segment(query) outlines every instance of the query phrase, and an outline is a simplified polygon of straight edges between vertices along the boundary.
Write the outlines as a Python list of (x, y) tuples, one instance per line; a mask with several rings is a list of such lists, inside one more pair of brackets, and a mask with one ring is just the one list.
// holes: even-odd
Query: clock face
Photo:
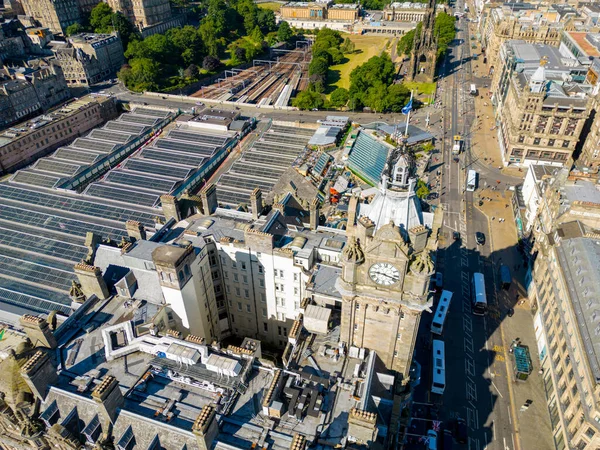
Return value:
[(381, 285), (388, 286), (394, 284), (400, 280), (400, 273), (398, 269), (393, 265), (389, 263), (374, 263), (369, 269), (369, 275), (373, 282)]

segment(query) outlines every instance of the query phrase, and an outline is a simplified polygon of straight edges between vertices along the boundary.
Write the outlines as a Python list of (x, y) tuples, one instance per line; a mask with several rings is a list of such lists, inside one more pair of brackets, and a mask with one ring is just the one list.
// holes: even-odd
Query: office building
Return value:
[(57, 62), (62, 68), (68, 85), (78, 85), (89, 86), (100, 82), (115, 75), (124, 63), (124, 54), (121, 40), (117, 34), (102, 34), (82, 33), (69, 37), (66, 43), (55, 41), (51, 42), (51, 48)]
[(12, 68), (4, 67), (0, 71), (0, 125), (1, 129), (36, 114), (43, 112), (56, 105), (68, 100), (71, 96), (65, 81), (62, 70), (56, 63), (39, 60), (29, 62), (28, 67)]
[(571, 164), (574, 153), (578, 146), (584, 125), (591, 112), (593, 87), (585, 82), (587, 67), (572, 59), (568, 59), (561, 55), (556, 47), (540, 44), (529, 44), (522, 41), (508, 41), (502, 47), (499, 59), (499, 69), (492, 82), (492, 101), (495, 107), (498, 138), (504, 165), (546, 164), (560, 166)]

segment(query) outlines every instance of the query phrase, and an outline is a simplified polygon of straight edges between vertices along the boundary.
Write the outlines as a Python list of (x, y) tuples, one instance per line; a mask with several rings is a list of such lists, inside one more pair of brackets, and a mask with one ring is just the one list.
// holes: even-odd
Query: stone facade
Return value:
[(69, 38), (67, 44), (53, 47), (53, 52), (58, 63), (62, 67), (66, 81), (70, 85), (92, 85), (102, 81), (114, 75), (125, 62), (121, 39), (116, 35), (82, 33)]
[(43, 62), (34, 67), (11, 69), (6, 67), (0, 70), (0, 129), (24, 119), (32, 114), (41, 112), (69, 99), (71, 95), (66, 84), (61, 67), (54, 63), (47, 64)]
[[(0, 175), (16, 170), (30, 163), (34, 160), (86, 133), (91, 129), (117, 116), (116, 104), (112, 98), (82, 99), (60, 111), (54, 112), (46, 117), (52, 120), (37, 121), (38, 125), (34, 130), (29, 128), (31, 124), (23, 124), (26, 132), (16, 132), (11, 134), (11, 140), (0, 146)], [(5, 132), (4, 137), (8, 137)]]
[(383, 18), (385, 21), (406, 22), (417, 23), (424, 20), (426, 13), (426, 4), (422, 3), (416, 3), (406, 2), (402, 3), (398, 2), (394, 2), (384, 7)]
[(354, 234), (345, 248), (342, 259), (342, 275), (336, 284), (343, 298), (342, 307), (341, 340), (351, 347), (367, 348), (375, 351), (386, 367), (399, 373), (404, 381), (408, 380), (413, 351), (421, 313), (431, 304), (428, 291), (429, 281), (434, 269), (427, 250), (416, 254), (403, 239), (397, 227), (392, 223), (383, 226), (373, 235), (373, 226), (368, 218), (364, 217), (358, 221)]
[(78, 0), (22, 0), (22, 4), (26, 14), (33, 17), (40, 22), (43, 26), (49, 28), (54, 34), (64, 34), (68, 26), (81, 21), (80, 10)]
[(112, 9), (122, 13), (134, 24), (141, 30), (161, 22), (168, 21), (173, 17), (169, 0), (108, 0), (107, 2)]
[(596, 95), (592, 101), (589, 119), (588, 118), (589, 131), (583, 143), (582, 149), (577, 160), (579, 166), (582, 166), (594, 170), (600, 169), (600, 122), (599, 118), (600, 108), (600, 99)]
[(415, 37), (410, 59), (410, 63), (407, 75), (409, 81), (413, 80), (419, 82), (433, 82), (435, 74), (437, 55), (437, 40), (434, 34), (434, 30), (436, 10), (436, 4), (435, 0), (429, 0), (424, 18), (422, 24), (421, 34)]
[[(491, 89), (493, 93), (492, 99), (495, 109), (498, 137), (504, 164), (528, 165), (533, 164), (544, 164), (560, 166), (569, 164), (578, 145), (585, 125), (592, 110), (592, 86), (578, 81), (585, 69), (577, 64), (561, 66), (562, 62), (555, 48), (544, 45), (532, 45), (519, 41), (509, 41), (503, 46), (499, 60), (500, 69), (494, 76)], [(520, 57), (522, 51), (533, 50), (545, 55), (540, 62), (524, 61)], [(547, 56), (551, 58), (552, 62), (547, 68)], [(530, 67), (536, 63), (537, 69)]]
[(324, 20), (352, 22), (358, 19), (360, 10), (359, 4), (341, 4), (329, 6), (323, 3), (303, 2), (290, 2), (281, 7), (280, 12), (282, 20), (295, 20), (304, 19), (312, 21), (317, 21)]

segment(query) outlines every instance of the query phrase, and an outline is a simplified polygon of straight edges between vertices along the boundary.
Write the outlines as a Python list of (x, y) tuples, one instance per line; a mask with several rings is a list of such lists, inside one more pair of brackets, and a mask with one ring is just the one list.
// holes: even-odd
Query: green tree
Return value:
[(184, 70), (184, 75), (186, 78), (195, 79), (199, 76), (199, 67), (193, 64), (191, 64)]
[(202, 65), (203, 69), (208, 71), (211, 72), (217, 70), (221, 64), (220, 60), (214, 56), (208, 55), (203, 59)]
[(302, 110), (308, 110), (323, 107), (324, 103), (323, 97), (318, 93), (310, 90), (306, 90), (299, 93), (292, 101), (292, 106), (296, 107)]
[(330, 94), (330, 102), (331, 106), (336, 107), (341, 107), (345, 106), (349, 99), (349, 93), (347, 89), (343, 88), (337, 88)]
[(147, 58), (138, 58), (130, 61), (130, 66), (122, 68), (118, 74), (119, 79), (124, 82), (127, 87), (135, 91), (153, 91), (159, 89), (159, 81), (161, 77), (161, 72), (159, 63)]
[(257, 11), (257, 23), (263, 33), (267, 33), (273, 31), (277, 29), (274, 11), (268, 9), (258, 8)]
[[(355, 45), (353, 41), (348, 38), (346, 38), (340, 48), (341, 51), (346, 54), (353, 53), (354, 53), (355, 49)], [(353, 0), (351, 0), (352, 3)]]
[(199, 32), (207, 52), (210, 56), (218, 57), (219, 49), (218, 39), (216, 34), (217, 30), (217, 23), (212, 18), (207, 18), (200, 23)]
[(427, 142), (421, 146), (422, 151), (429, 153), (435, 149), (435, 147), (432, 142)]
[(451, 41), (455, 39), (456, 33), (455, 23), (456, 19), (455, 17), (444, 12), (442, 12), (436, 16), (434, 27), (434, 34), (438, 39), (438, 57), (444, 53), (445, 53)]
[(181, 28), (173, 28), (168, 30), (166, 34), (171, 43), (181, 57), (184, 65), (196, 64), (200, 64), (204, 55), (204, 49), (201, 36), (197, 28), (188, 25)]
[(397, 53), (400, 55), (408, 55), (412, 51), (414, 44), (414, 39), (415, 35), (419, 34), (420, 35), (422, 27), (422, 22), (419, 22), (416, 28), (404, 34), (398, 43), (397, 48)]
[(250, 39), (256, 43), (261, 44), (264, 40), (264, 36), (260, 29), (258, 25), (254, 28), (254, 29), (250, 35)]
[(80, 24), (76, 22), (72, 24), (66, 28), (65, 32), (67, 36), (71, 36), (85, 31), (85, 28)]
[(333, 47), (328, 50), (328, 52), (331, 56), (331, 58), (332, 64), (336, 65), (341, 64), (344, 62), (344, 55), (340, 49), (335, 47)]
[(293, 33), (287, 21), (284, 21), (280, 22), (279, 27), (277, 31), (277, 37), (280, 42), (286, 42), (290, 40), (293, 35)]
[[(358, 108), (364, 105), (375, 109), (382, 112), (386, 106), (385, 96), (387, 95), (386, 87), (392, 83), (395, 75), (395, 68), (394, 64), (387, 53), (384, 53), (380, 56), (374, 56), (361, 65), (353, 69), (350, 75), (350, 89), (349, 89), (351, 104)], [(379, 93), (375, 93), (374, 88), (384, 91)]]
[(407, 87), (402, 84), (392, 84), (387, 88), (386, 109), (388, 111), (396, 112), (400, 112), (402, 108), (406, 105), (410, 96), (410, 92)]
[(154, 34), (144, 39), (143, 43), (148, 55), (147, 57), (163, 64), (172, 62), (173, 57), (176, 53), (173, 45), (166, 35), (160, 34)]
[(426, 199), (430, 194), (430, 190), (427, 184), (422, 180), (418, 180), (416, 193), (418, 198), (422, 199)]
[(328, 69), (329, 65), (327, 61), (323, 58), (319, 57), (315, 58), (314, 57), (309, 65), (309, 76), (312, 75), (326, 76)]
[(101, 2), (93, 8), (90, 14), (90, 19), (89, 19), (91, 27), (97, 32), (96, 30), (100, 29), (104, 29), (110, 25), (111, 19), (114, 12), (110, 6), (107, 3)]

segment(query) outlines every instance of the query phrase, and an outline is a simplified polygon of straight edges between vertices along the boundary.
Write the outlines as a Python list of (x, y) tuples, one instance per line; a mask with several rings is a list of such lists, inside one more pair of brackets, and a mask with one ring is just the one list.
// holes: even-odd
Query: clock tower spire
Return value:
[(363, 215), (349, 231), (349, 239), (342, 256), (342, 274), (335, 284), (342, 295), (341, 339), (350, 347), (366, 348), (375, 351), (386, 367), (400, 374), (405, 383), (408, 379), (415, 339), (422, 311), (429, 311), (432, 304), (428, 289), (433, 267), (428, 250), (417, 251), (406, 242), (398, 226), (392, 221), (375, 230), (374, 222)]

